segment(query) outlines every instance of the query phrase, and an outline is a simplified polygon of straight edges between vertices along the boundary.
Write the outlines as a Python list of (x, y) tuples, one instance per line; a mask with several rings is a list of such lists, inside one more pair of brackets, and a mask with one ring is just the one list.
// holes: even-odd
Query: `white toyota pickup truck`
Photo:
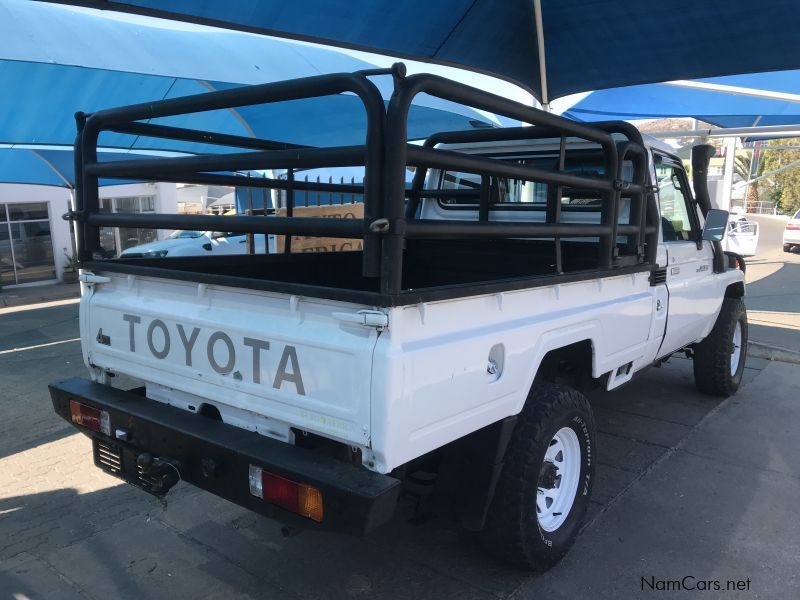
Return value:
[[(736, 392), (744, 369), (747, 337), (743, 259), (721, 251), (728, 214), (711, 208), (705, 182), (710, 147), (694, 148), (694, 196), (680, 159), (624, 122), (580, 124), (433, 75), (406, 76), (402, 64), (390, 70), (319, 76), (78, 115), (79, 186), (74, 211), (81, 267), (80, 329), (89, 378), (54, 382), (50, 387), (55, 411), (93, 439), (95, 465), (153, 494), (164, 495), (179, 479), (293, 527), (365, 534), (392, 518), (401, 492), (434, 496), (497, 557), (534, 569), (551, 565), (565, 553), (577, 534), (592, 490), (598, 456), (592, 407), (584, 393), (595, 387), (611, 390), (628, 382), (638, 372), (682, 351), (693, 358), (697, 388), (722, 397)], [(331, 95), (364, 105), (365, 140), (360, 146), (310, 147), (167, 126), (162, 117)], [(248, 185), (269, 188), (279, 210), (269, 216), (216, 216), (103, 213), (98, 209), (98, 177), (240, 185), (239, 171), (287, 169), (287, 178), (248, 178)], [(282, 236), (276, 252), (236, 256), (103, 258), (98, 240), (100, 227), (218, 230)], [(421, 143), (408, 143), (408, 106), (422, 92), (532, 124), (526, 127), (433, 133)], [(210, 151), (198, 156), (98, 163), (97, 137), (104, 131), (207, 143)], [(363, 203), (363, 218), (318, 218), (294, 213), (294, 190), (342, 192)], [(294, 169), (363, 166), (364, 185), (298, 181)], [(361, 241), (340, 252), (291, 252), (298, 236)], [(392, 76), (396, 89), (387, 107), (370, 78)], [(112, 377), (122, 374), (142, 382), (130, 391), (111, 387)], [(413, 184), (406, 185), (406, 169), (414, 170)]]

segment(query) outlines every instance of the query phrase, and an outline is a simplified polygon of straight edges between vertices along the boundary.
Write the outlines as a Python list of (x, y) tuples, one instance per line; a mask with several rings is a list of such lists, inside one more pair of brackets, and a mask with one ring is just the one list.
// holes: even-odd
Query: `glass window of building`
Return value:
[[(115, 257), (128, 248), (155, 241), (157, 237), (157, 230), (146, 228), (100, 228), (100, 243), (107, 258)], [(101, 212), (124, 213), (155, 213), (155, 196), (134, 196), (127, 197), (101, 198), (100, 203)]]
[(54, 256), (50, 225), (48, 204), (44, 202), (16, 203), (0, 204), (0, 279), (4, 285), (10, 285), (52, 280), (56, 277)]

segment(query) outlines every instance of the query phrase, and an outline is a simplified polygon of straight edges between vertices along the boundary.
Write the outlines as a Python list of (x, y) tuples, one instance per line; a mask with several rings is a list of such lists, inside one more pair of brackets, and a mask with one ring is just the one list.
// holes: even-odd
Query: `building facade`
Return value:
[[(67, 188), (36, 185), (0, 184), (0, 282), (4, 288), (54, 283), (60, 281), (74, 251), (74, 244), (71, 224), (61, 216), (70, 210), (72, 191)], [(101, 187), (101, 210), (111, 212), (154, 212), (177, 213), (177, 191), (174, 183), (141, 183)], [(165, 237), (170, 232), (136, 228), (105, 229), (101, 230), (101, 243), (108, 257), (115, 256), (129, 247)]]

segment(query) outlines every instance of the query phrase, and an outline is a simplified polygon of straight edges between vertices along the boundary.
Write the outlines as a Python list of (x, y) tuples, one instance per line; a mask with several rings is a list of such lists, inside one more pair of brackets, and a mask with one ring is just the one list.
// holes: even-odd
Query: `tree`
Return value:
[(752, 160), (749, 152), (746, 154), (737, 153), (735, 157), (734, 171), (741, 179), (745, 181), (749, 180)]
[[(787, 214), (791, 214), (800, 209), (800, 162), (798, 165), (787, 169), (765, 179), (768, 186), (770, 200), (774, 201), (779, 211)], [(770, 146), (788, 146), (797, 145), (797, 139), (781, 139), (770, 141), (764, 150), (764, 157), (759, 170), (763, 175), (796, 161), (800, 161), (800, 150), (796, 149), (778, 150), (770, 150)]]

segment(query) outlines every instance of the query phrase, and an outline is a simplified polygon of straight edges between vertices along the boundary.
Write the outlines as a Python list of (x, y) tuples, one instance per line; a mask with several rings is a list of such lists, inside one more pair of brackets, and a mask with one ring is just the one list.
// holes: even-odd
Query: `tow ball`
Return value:
[(137, 463), (142, 479), (148, 483), (149, 491), (156, 495), (164, 495), (175, 485), (180, 481), (180, 473), (181, 463), (177, 460), (161, 457), (155, 457), (148, 453), (142, 453), (137, 458)]

